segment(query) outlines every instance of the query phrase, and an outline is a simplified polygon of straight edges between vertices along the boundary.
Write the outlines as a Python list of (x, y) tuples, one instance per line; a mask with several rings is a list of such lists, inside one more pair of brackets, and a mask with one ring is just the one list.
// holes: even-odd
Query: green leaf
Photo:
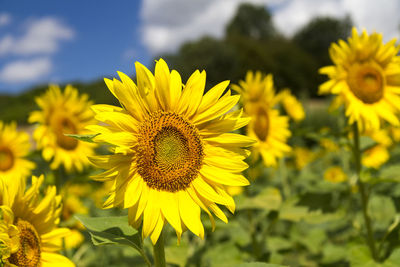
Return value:
[(388, 166), (380, 171), (379, 178), (372, 180), (376, 183), (383, 182), (400, 182), (400, 165), (390, 165), (392, 166)]
[(76, 134), (63, 134), (66, 136), (71, 137), (78, 140), (85, 142), (94, 143), (93, 138), (99, 135), (101, 133), (96, 133), (98, 134), (88, 134), (84, 135)]
[(140, 252), (142, 252), (142, 242), (139, 234), (136, 229), (132, 228), (128, 223), (128, 216), (98, 217), (91, 217), (76, 215), (75, 217), (86, 227), (90, 234), (93, 244), (96, 245), (117, 244), (130, 246), (134, 248)]
[(282, 203), (282, 197), (279, 190), (277, 188), (271, 187), (267, 187), (257, 195), (254, 197), (249, 198), (245, 198), (242, 202), (239, 202), (237, 206), (237, 210), (250, 209), (260, 209), (269, 211), (272, 210), (278, 210), (280, 207)]
[(321, 229), (317, 228), (313, 228), (305, 233), (304, 233), (292, 231), (291, 236), (293, 240), (305, 246), (311, 253), (315, 254), (319, 253), (322, 249), (323, 248), (323, 244), (327, 238), (325, 231)]
[(346, 259), (348, 252), (346, 247), (345, 246), (341, 246), (335, 245), (328, 243), (327, 245), (323, 246), (323, 251), (322, 249), (323, 256), (322, 263), (326, 264), (330, 264)]
[(373, 259), (370, 252), (368, 247), (367, 246), (359, 245), (355, 245), (350, 248), (349, 254), (350, 264), (351, 267), (376, 267), (381, 265), (377, 263), (373, 260)]
[(388, 259), (384, 262), (382, 266), (387, 267), (398, 267), (400, 262), (400, 248), (398, 248), (393, 251)]
[(310, 224), (319, 224), (341, 220), (343, 219), (345, 215), (344, 212), (340, 211), (333, 213), (324, 213), (320, 210), (316, 210), (314, 211), (310, 211), (304, 219), (304, 221)]
[(292, 243), (288, 240), (284, 238), (278, 236), (274, 237), (275, 236), (269, 236), (266, 241), (268, 249), (272, 252), (276, 252), (276, 251), (289, 249), (292, 247)]
[(396, 213), (396, 209), (392, 199), (390, 197), (377, 195), (373, 195), (370, 200), (368, 204), (368, 212), (371, 217), (373, 224), (374, 228), (377, 228), (381, 230), (386, 230), (389, 225), (390, 225), (394, 218)]
[(182, 267), (186, 265), (187, 260), (189, 251), (188, 250), (188, 246), (185, 244), (181, 244), (178, 246), (171, 246), (165, 247), (165, 253), (166, 261), (167, 263), (177, 265)]
[(248, 255), (239, 250), (237, 246), (232, 242), (220, 242), (213, 245), (212, 249), (207, 249), (204, 254), (202, 262), (203, 266), (235, 266), (240, 263), (248, 260)]
[(308, 215), (308, 207), (302, 206), (295, 206), (298, 200), (295, 199), (287, 201), (282, 205), (279, 216), (280, 219), (298, 222), (303, 219)]
[(364, 151), (369, 149), (370, 148), (371, 148), (376, 145), (376, 142), (371, 138), (367, 136), (361, 136), (360, 139), (360, 147), (361, 151)]

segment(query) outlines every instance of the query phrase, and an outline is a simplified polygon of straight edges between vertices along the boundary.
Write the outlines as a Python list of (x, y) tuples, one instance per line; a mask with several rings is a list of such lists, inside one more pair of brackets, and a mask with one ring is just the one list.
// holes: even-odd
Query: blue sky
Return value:
[(176, 51), (183, 42), (197, 39), (204, 35), (210, 35), (220, 39), (223, 35), (226, 23), (231, 19), (240, 3), (247, 2), (268, 6), (273, 14), (273, 21), (278, 30), (289, 37), (297, 30), (315, 16), (325, 16), (342, 17), (349, 14), (357, 27), (382, 32), (386, 41), (398, 36), (398, 15), (400, 11), (400, 1), (396, 0), (257, 0), (121, 0), (117, 1), (103, 0), (82, 1), (72, 0), (65, 1), (45, 0), (0, 0), (0, 92), (17, 93), (28, 89), (37, 84), (60, 83), (76, 81), (87, 81), (115, 76), (118, 69), (130, 75), (134, 73), (133, 64), (136, 60), (149, 66), (155, 56), (161, 53)]
[[(23, 1), (0, 1), (0, 13), (8, 14), (8, 22), (0, 28), (0, 48), (1, 46), (1, 37), (10, 36), (17, 42), (25, 37), (31, 26), (35, 23), (43, 24), (47, 21), (57, 25), (53, 31), (66, 32), (59, 35), (49, 32), (50, 37), (42, 37), (45, 41), (54, 43), (55, 47), (54, 52), (41, 52), (40, 47), (33, 51), (29, 52), (30, 47), (14, 52), (9, 51), (0, 56), (0, 70), (13, 62), (37, 62), (38, 68), (43, 68), (43, 74), (34, 79), (22, 78), (22, 82), (16, 81), (19, 77), (4, 77), (0, 83), (0, 91), (6, 92), (23, 90), (36, 83), (58, 82), (78, 80), (88, 80), (100, 78), (105, 75), (114, 75), (117, 70), (132, 74), (134, 59), (147, 64), (151, 59), (147, 51), (140, 41), (139, 20), (140, 1), (119, 0), (117, 5), (111, 1), (56, 1), (52, 0), (38, 1), (25, 0)], [(41, 64), (50, 61), (50, 64)]]

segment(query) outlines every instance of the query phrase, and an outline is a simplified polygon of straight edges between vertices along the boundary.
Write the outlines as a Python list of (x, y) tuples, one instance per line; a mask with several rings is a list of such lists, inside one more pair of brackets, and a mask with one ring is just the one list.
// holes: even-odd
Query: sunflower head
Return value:
[(349, 124), (356, 122), (361, 129), (380, 129), (382, 119), (393, 125), (399, 125), (399, 121), (396, 115), (400, 107), (400, 66), (399, 62), (400, 58), (397, 54), (400, 47), (395, 45), (396, 39), (384, 44), (382, 41), (382, 35), (377, 33), (373, 33), (369, 36), (364, 30), (360, 35), (354, 27), (351, 35), (346, 42), (341, 40), (337, 43), (332, 44), (329, 50), (330, 56), (334, 65), (321, 68), (320, 73), (328, 75), (329, 80), (320, 86), (319, 91), (320, 94), (326, 94), (331, 93), (337, 95), (336, 103), (344, 103), (346, 108), (346, 114), (349, 118)]
[(299, 170), (301, 170), (315, 159), (317, 155), (311, 150), (305, 147), (300, 147), (298, 146), (293, 148), (293, 152), (295, 167)]
[(122, 104), (122, 108), (108, 105), (93, 105), (97, 120), (101, 121), (103, 125), (93, 125), (86, 127), (90, 130), (99, 133), (93, 140), (111, 144), (114, 155), (91, 157), (92, 162), (97, 166), (107, 170), (103, 173), (95, 176), (92, 179), (111, 182), (110, 195), (104, 204), (105, 208), (120, 206), (128, 209), (129, 224), (137, 228), (141, 225), (143, 237), (149, 236), (155, 244), (165, 223), (169, 222), (175, 229), (179, 238), (187, 228), (200, 237), (204, 237), (204, 230), (200, 217), (201, 208), (207, 213), (214, 224), (212, 212), (226, 223), (227, 219), (216, 203), (227, 206), (233, 213), (234, 201), (227, 191), (227, 186), (243, 186), (249, 183), (240, 173), (248, 166), (243, 161), (247, 155), (246, 147), (250, 146), (255, 141), (245, 136), (229, 132), (237, 130), (249, 122), (249, 118), (243, 117), (242, 110), (232, 111), (240, 96), (232, 96), (229, 90), (224, 94), (229, 82), (223, 82), (217, 85), (204, 94), (206, 73), (198, 71), (194, 72), (184, 86), (178, 71), (170, 71), (166, 63), (161, 59), (156, 63), (154, 75), (140, 63), (136, 63), (137, 84), (124, 74), (119, 72), (120, 80), (105, 80), (109, 89)]
[(385, 146), (378, 144), (368, 149), (363, 153), (362, 158), (362, 165), (363, 165), (370, 168), (378, 169), (385, 163), (389, 160), (390, 156), (388, 150)]
[(63, 93), (57, 85), (51, 85), (47, 92), (43, 95), (37, 98), (36, 101), (41, 110), (32, 112), (29, 118), (29, 123), (39, 123), (34, 133), (34, 138), (37, 143), (39, 149), (42, 149), (43, 158), (48, 161), (52, 160), (50, 167), (55, 170), (62, 164), (68, 172), (74, 170), (80, 171), (89, 163), (86, 156), (93, 154), (94, 145), (90, 143), (83, 143), (64, 134), (86, 134), (89, 132), (83, 128), (94, 121), (94, 116), (90, 108), (91, 102), (85, 94), (79, 95), (78, 90), (68, 84)]
[(258, 142), (253, 147), (253, 152), (256, 159), (260, 154), (265, 166), (272, 167), (276, 167), (278, 162), (277, 160), (290, 152), (291, 148), (287, 144), (287, 140), (291, 135), (289, 128), (289, 118), (286, 116), (280, 116), (278, 109), (270, 108), (266, 105), (259, 105), (254, 108), (254, 112), (252, 116), (252, 120), (247, 128), (247, 135), (252, 138), (256, 139)]
[(292, 119), (297, 122), (299, 122), (305, 119), (305, 113), (304, 108), (301, 102), (287, 89), (285, 89), (280, 92), (277, 96), (278, 100), (279, 98), (282, 100), (280, 100), (287, 115)]
[(333, 183), (339, 183), (343, 182), (347, 180), (347, 175), (345, 174), (340, 166), (333, 166), (329, 168), (324, 172), (324, 180)]
[(258, 71), (256, 72), (248, 71), (245, 77), (245, 80), (240, 80), (238, 85), (232, 85), (232, 88), (236, 91), (241, 94), (242, 98), (241, 102), (246, 113), (250, 115), (257, 113), (257, 106), (262, 105), (267, 105), (271, 108), (281, 100), (276, 97), (272, 74), (265, 75)]
[(0, 262), (8, 262), (9, 257), (14, 253), (18, 252), (20, 242), (19, 239), (19, 232), (17, 226), (13, 225), (14, 221), (14, 216), (12, 211), (9, 207), (2, 205), (4, 206), (0, 206)]
[(29, 136), (26, 132), (17, 131), (17, 127), (16, 123), (6, 124), (0, 121), (0, 177), (3, 177), (3, 179), (8, 180), (17, 177), (25, 177), (30, 174), (31, 170), (35, 167), (34, 163), (27, 160), (25, 158), (28, 154), (31, 146), (29, 140)]
[(51, 264), (65, 264), (65, 266), (75, 266), (68, 259), (56, 253), (61, 247), (57, 244), (62, 244), (59, 240), (68, 234), (69, 230), (65, 228), (58, 228), (59, 218), (61, 210), (61, 197), (56, 195), (56, 187), (48, 187), (43, 198), (40, 195), (39, 189), (44, 180), (44, 176), (32, 178), (32, 185), (29, 189), (25, 191), (25, 179), (16, 179), (13, 184), (1, 184), (1, 198), (2, 204), (12, 211), (14, 216), (13, 221), (13, 225), (17, 228), (19, 244), (17, 250), (12, 251), (8, 260), (12, 264), (19, 266), (40, 266), (44, 263)]

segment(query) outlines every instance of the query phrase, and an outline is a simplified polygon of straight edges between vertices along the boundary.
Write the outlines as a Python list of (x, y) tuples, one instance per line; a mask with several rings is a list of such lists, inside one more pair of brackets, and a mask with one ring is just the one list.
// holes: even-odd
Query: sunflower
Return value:
[(277, 167), (277, 159), (281, 158), (286, 154), (291, 152), (291, 147), (286, 144), (287, 140), (291, 135), (291, 133), (288, 128), (289, 126), (289, 118), (286, 116), (280, 116), (278, 110), (265, 107), (261, 105), (257, 107), (257, 112), (252, 116), (252, 120), (247, 128), (247, 135), (252, 138), (256, 139), (258, 142), (253, 147), (252, 151), (256, 159), (260, 154), (266, 167)]
[(335, 65), (321, 68), (320, 73), (328, 75), (330, 80), (322, 84), (319, 88), (319, 94), (326, 94), (331, 93), (337, 95), (335, 102), (344, 103), (346, 108), (346, 114), (349, 118), (349, 124), (357, 123), (360, 129), (380, 129), (382, 119), (392, 125), (399, 125), (399, 121), (396, 115), (400, 107), (400, 58), (397, 54), (400, 47), (395, 45), (396, 40), (392, 40), (384, 45), (382, 42), (382, 35), (377, 33), (373, 33), (369, 35), (364, 31), (359, 35), (356, 29), (353, 27), (352, 34), (347, 43), (341, 39), (337, 44), (332, 44), (329, 50), (330, 56)]
[(305, 113), (304, 108), (301, 102), (287, 89), (285, 89), (279, 93), (277, 97), (281, 98), (281, 101), (284, 109), (289, 117), (293, 119), (294, 121), (299, 122), (305, 119)]
[(243, 117), (241, 110), (229, 112), (239, 100), (239, 95), (231, 96), (230, 90), (222, 95), (229, 83), (228, 81), (221, 82), (203, 95), (206, 79), (206, 72), (195, 71), (183, 87), (180, 75), (174, 70), (170, 71), (164, 60), (160, 59), (155, 65), (155, 76), (140, 63), (135, 62), (137, 81), (137, 86), (126, 74), (118, 73), (122, 81), (105, 79), (108, 88), (121, 103), (122, 108), (108, 105), (97, 105), (93, 106), (97, 119), (107, 125), (94, 125), (86, 128), (101, 134), (93, 139), (98, 142), (106, 142), (114, 146), (112, 155), (92, 157), (91, 161), (97, 166), (107, 170), (92, 178), (102, 181), (113, 181), (109, 197), (104, 204), (105, 208), (120, 206), (128, 209), (129, 223), (137, 229), (142, 224), (142, 237), (150, 236), (152, 242), (156, 243), (166, 221), (175, 229), (179, 240), (183, 231), (188, 229), (201, 238), (204, 238), (204, 229), (200, 218), (201, 208), (208, 214), (213, 225), (214, 221), (212, 212), (226, 223), (228, 219), (217, 204), (224, 205), (233, 213), (235, 204), (231, 196), (227, 193), (226, 186), (242, 186), (250, 184), (240, 173), (249, 166), (243, 161), (249, 153), (244, 148), (254, 144), (254, 139), (234, 133), (227, 133), (245, 126), (250, 119)]
[(32, 112), (29, 118), (29, 123), (39, 123), (39, 125), (35, 130), (34, 135), (38, 148), (42, 150), (43, 158), (47, 161), (53, 160), (50, 166), (53, 169), (57, 169), (62, 164), (68, 172), (73, 170), (82, 171), (85, 166), (89, 165), (87, 155), (93, 155), (94, 144), (81, 142), (63, 134), (86, 134), (89, 132), (83, 128), (94, 121), (94, 115), (90, 108), (91, 102), (86, 94), (79, 96), (78, 90), (69, 85), (67, 85), (63, 93), (57, 85), (51, 85), (48, 91), (40, 97), (36, 98), (36, 102), (42, 111), (36, 111)]
[(29, 136), (27, 133), (16, 130), (16, 123), (5, 124), (0, 120), (0, 177), (6, 180), (9, 180), (15, 177), (25, 177), (30, 174), (31, 170), (35, 167), (34, 163), (25, 159), (25, 158), (29, 152), (30, 147)]
[(65, 246), (66, 249), (75, 248), (79, 247), (84, 240), (84, 237), (79, 230), (81, 229), (85, 229), (83, 225), (77, 220), (73, 216), (77, 214), (88, 214), (89, 211), (82, 201), (80, 197), (90, 194), (91, 189), (89, 184), (78, 184), (66, 183), (61, 190), (61, 195), (63, 199), (63, 206), (61, 214), (62, 219), (68, 226), (71, 230), (70, 234), (64, 238)]
[(384, 145), (378, 144), (368, 149), (363, 153), (362, 158), (362, 165), (363, 165), (370, 168), (378, 169), (385, 163), (389, 160), (390, 156), (390, 155), (387, 148)]
[(316, 159), (317, 155), (316, 153), (315, 153), (311, 150), (305, 147), (304, 147), (297, 146), (293, 148), (293, 153), (292, 153), (294, 157), (294, 161), (296, 169), (301, 170), (310, 163)]
[(0, 263), (8, 263), (8, 259), (12, 253), (16, 253), (19, 248), (19, 232), (17, 227), (13, 224), (14, 220), (14, 216), (12, 211), (9, 207), (2, 205), (4, 206), (0, 206)]
[(337, 166), (333, 166), (329, 168), (324, 172), (324, 180), (325, 180), (332, 183), (339, 183), (343, 182), (347, 180), (347, 176), (343, 171), (341, 167)]
[(9, 207), (12, 211), (14, 215), (14, 220), (13, 224), (18, 228), (19, 243), (19, 249), (10, 255), (9, 262), (18, 266), (39, 266), (43, 267), (50, 266), (75, 266), (72, 262), (65, 257), (55, 252), (62, 248), (58, 245), (60, 239), (69, 234), (68, 228), (58, 228), (59, 218), (61, 210), (61, 196), (56, 195), (56, 186), (49, 186), (44, 196), (41, 200), (39, 190), (44, 179), (43, 175), (38, 178), (34, 176), (32, 179), (32, 186), (25, 192), (25, 179), (16, 179), (13, 183), (7, 184), (0, 182), (0, 204)]
[(282, 100), (282, 95), (277, 96), (275, 91), (272, 74), (264, 75), (259, 71), (256, 72), (248, 71), (245, 76), (245, 80), (240, 80), (238, 85), (232, 85), (232, 89), (238, 92), (242, 97), (241, 101), (242, 101), (244, 109), (247, 114), (252, 115), (258, 112), (258, 106), (262, 105), (266, 105), (269, 107), (273, 107), (277, 104)]
[(278, 110), (273, 107), (283, 100), (284, 95), (280, 94), (276, 95), (273, 82), (273, 78), (271, 74), (264, 76), (259, 72), (254, 73), (248, 70), (244, 81), (239, 81), (239, 85), (233, 85), (233, 89), (241, 94), (243, 107), (245, 112), (252, 117), (252, 121), (247, 127), (247, 135), (257, 140), (257, 144), (253, 146), (253, 152), (256, 160), (260, 154), (266, 166), (277, 166), (277, 159), (282, 157), (292, 149), (285, 143), (291, 134), (289, 130), (289, 117), (280, 115)]

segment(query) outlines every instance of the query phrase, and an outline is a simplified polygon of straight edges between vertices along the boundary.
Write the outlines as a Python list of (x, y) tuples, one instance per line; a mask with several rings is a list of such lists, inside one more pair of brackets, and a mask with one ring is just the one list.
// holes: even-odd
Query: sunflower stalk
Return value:
[(283, 195), (286, 200), (291, 194), (291, 191), (290, 186), (287, 175), (285, 160), (285, 158), (283, 157), (279, 159), (279, 173), (281, 180), (282, 183)]
[(357, 123), (354, 123), (353, 126), (354, 142), (353, 151), (355, 163), (355, 166), (359, 190), (361, 196), (362, 210), (365, 223), (367, 231), (367, 240), (370, 251), (374, 260), (378, 262), (378, 256), (372, 229), (371, 220), (368, 214), (367, 208), (368, 206), (368, 195), (366, 191), (365, 184), (361, 180), (360, 174), (361, 172), (361, 156), (359, 136), (359, 131)]
[(165, 267), (166, 265), (165, 257), (164, 242), (164, 231), (161, 231), (161, 233), (156, 243), (153, 247), (154, 259), (154, 263), (155, 267)]

